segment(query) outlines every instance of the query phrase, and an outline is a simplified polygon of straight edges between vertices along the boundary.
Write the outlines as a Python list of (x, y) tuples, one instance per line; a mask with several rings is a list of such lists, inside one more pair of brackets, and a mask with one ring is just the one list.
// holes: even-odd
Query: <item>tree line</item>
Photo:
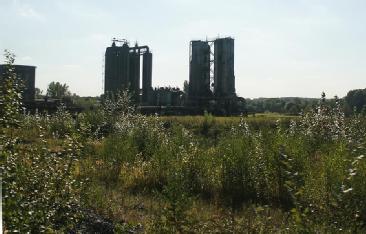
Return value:
[[(247, 113), (249, 114), (270, 112), (275, 113), (279, 113), (293, 115), (297, 115), (313, 108), (318, 104), (321, 98), (312, 98), (290, 97), (281, 97), (279, 98), (265, 98), (245, 99)], [(95, 101), (89, 101), (94, 97), (81, 97), (75, 94), (72, 95), (68, 85), (57, 82), (51, 82), (48, 86), (46, 95), (42, 95), (43, 92), (40, 89), (36, 88), (36, 98), (44, 98), (45, 96), (56, 99), (71, 98), (74, 102), (82, 104), (86, 102), (89, 106), (90, 103), (95, 103)], [(364, 89), (360, 89), (350, 90), (345, 97), (339, 100), (342, 105), (344, 112), (348, 115), (355, 113), (360, 113), (366, 115), (366, 88)], [(326, 99), (330, 104), (335, 103), (339, 98), (337, 97)]]
[[(293, 115), (297, 115), (313, 108), (320, 102), (321, 98), (312, 98), (290, 97), (282, 97), (280, 98), (266, 98), (246, 99), (246, 106), (248, 113), (259, 113), (270, 112), (288, 114)], [(338, 101), (340, 101), (344, 112), (348, 115), (354, 113), (366, 115), (366, 88), (364, 89), (357, 89), (349, 91), (345, 97), (340, 99), (336, 95), (334, 98), (326, 99), (329, 104), (333, 105)]]

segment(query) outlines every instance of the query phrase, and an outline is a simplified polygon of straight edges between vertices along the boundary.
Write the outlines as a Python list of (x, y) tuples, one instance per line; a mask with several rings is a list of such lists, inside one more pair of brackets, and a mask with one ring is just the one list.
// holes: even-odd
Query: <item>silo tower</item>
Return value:
[(129, 47), (127, 41), (123, 41), (123, 45), (118, 47), (115, 42), (122, 42), (114, 39), (111, 47), (107, 47), (105, 55), (105, 94), (110, 93), (116, 93), (124, 89), (127, 89), (129, 85), (130, 69), (130, 60)]
[[(128, 90), (136, 103), (140, 103), (140, 96), (142, 92), (142, 103), (148, 104), (149, 100), (149, 96), (152, 89), (152, 54), (148, 46), (138, 46), (137, 44), (131, 48), (126, 40), (121, 40), (113, 39), (112, 45), (106, 49), (105, 58), (105, 94), (117, 93), (123, 90)], [(142, 69), (142, 91), (141, 88), (140, 81), (141, 71), (141, 55), (143, 60)]]
[(210, 96), (211, 91), (210, 90), (210, 47), (207, 41), (191, 41), (190, 52), (190, 63), (189, 86), (189, 96), (193, 98), (198, 97), (206, 97)]
[(219, 38), (214, 41), (214, 95), (218, 97), (230, 97), (235, 96), (235, 86), (234, 63), (234, 39), (229, 37), (227, 38)]

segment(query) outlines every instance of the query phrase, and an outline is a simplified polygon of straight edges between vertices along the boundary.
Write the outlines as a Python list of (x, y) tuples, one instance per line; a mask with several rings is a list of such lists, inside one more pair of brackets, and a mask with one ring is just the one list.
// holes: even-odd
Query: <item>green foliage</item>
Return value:
[(19, 122), (19, 113), (21, 109), (22, 105), (22, 89), (23, 85), (21, 81), (17, 76), (14, 69), (13, 65), (15, 60), (15, 55), (6, 50), (5, 51), (5, 71), (3, 71), (3, 74), (0, 74), (0, 119), (1, 123), (0, 127), (14, 127), (18, 126)]
[(319, 99), (309, 98), (305, 98), (290, 97), (286, 98), (264, 98), (250, 99), (246, 99), (246, 103), (247, 109), (249, 113), (260, 113), (267, 112), (284, 113), (294, 115), (298, 115), (302, 111), (312, 109), (317, 103)]
[[(363, 117), (345, 118), (340, 104), (337, 100), (331, 107), (324, 97), (316, 108), (285, 125), (279, 121), (275, 123), (265, 124), (259, 128), (243, 116), (231, 124), (230, 130), (218, 135), (217, 144), (207, 144), (203, 139), (211, 141), (209, 131), (223, 122), (216, 122), (212, 116), (206, 115), (197, 127), (196, 135), (175, 122), (166, 118), (164, 124), (157, 118), (147, 118), (134, 113), (120, 115), (115, 121), (114, 133), (105, 139), (102, 152), (105, 167), (103, 171), (113, 171), (115, 186), (121, 186), (128, 191), (148, 193), (157, 192), (162, 205), (154, 214), (148, 230), (162, 233), (207, 230), (231, 231), (246, 227), (252, 230), (276, 230), (259, 216), (255, 219), (259, 226), (255, 228), (238, 217), (231, 218), (227, 216), (220, 221), (212, 223), (212, 229), (201, 222), (202, 226), (197, 223), (197, 216), (191, 215), (198, 198), (217, 201), (229, 207), (233, 216), (241, 211), (242, 205), (256, 203), (277, 207), (282, 207), (284, 214), (289, 216), (285, 229), (301, 232), (320, 230), (328, 231), (351, 230), (361, 230), (364, 223), (364, 203), (362, 199), (365, 185), (363, 181), (365, 171), (363, 158), (366, 130)], [(111, 169), (113, 163), (119, 167), (115, 170)], [(114, 181), (105, 177), (103, 181)]]
[(73, 104), (82, 108), (86, 111), (92, 111), (97, 110), (100, 106), (100, 97), (81, 97), (74, 94), (71, 98), (73, 102)]
[(347, 104), (350, 108), (351, 110), (355, 110), (357, 114), (358, 113), (361, 113), (366, 106), (366, 89), (355, 89), (357, 90), (352, 90), (348, 92), (345, 98), (345, 100)]
[(214, 119), (212, 115), (213, 114), (211, 114), (206, 111), (205, 111), (204, 115), (204, 119), (203, 121), (201, 130), (201, 134), (205, 136), (208, 136), (209, 131), (211, 127), (212, 127), (214, 123)]
[(43, 90), (40, 89), (36, 87), (35, 90), (35, 97), (36, 99), (40, 99), (44, 97), (42, 94), (43, 94)]
[[(336, 98), (331, 101), (325, 100), (325, 94), (316, 106), (297, 117), (274, 115), (270, 116), (218, 118), (206, 113), (203, 117), (149, 117), (138, 114), (131, 104), (129, 93), (123, 92), (113, 97), (105, 97), (100, 108), (72, 116), (62, 105), (54, 115), (19, 115), (20, 108), (18, 87), (11, 69), (6, 77), (13, 77), (6, 85), (12, 92), (2, 92), (1, 103), (5, 108), (1, 115), (1, 126), (0, 149), (3, 184), (4, 223), (6, 231), (34, 232), (77, 232), (84, 209), (106, 216), (114, 222), (115, 231), (132, 232), (142, 222), (144, 231), (155, 233), (239, 233), (245, 230), (256, 233), (277, 232), (293, 233), (324, 232), (364, 232), (366, 217), (366, 160), (366, 120), (360, 115), (346, 117), (342, 110), (342, 101)], [(143, 204), (133, 205), (130, 198), (135, 198), (144, 196)], [(303, 105), (292, 99), (287, 106), (288, 111), (295, 109), (294, 105)], [(87, 178), (91, 180), (86, 187), (84, 182)]]
[(56, 138), (64, 138), (68, 135), (69, 135), (73, 134), (76, 130), (76, 123), (69, 112), (67, 112), (66, 108), (64, 105), (60, 105), (57, 109), (56, 113), (51, 116), (48, 117), (48, 131)]
[[(76, 179), (75, 173), (76, 165), (81, 153), (82, 145), (77, 134), (68, 135), (64, 133), (62, 142), (53, 146), (45, 137), (51, 133), (46, 131), (51, 122), (47, 116), (21, 116), (18, 111), (21, 104), (19, 85), (11, 66), (14, 61), (14, 56), (7, 52), (6, 57), (8, 64), (2, 85), (5, 91), (1, 93), (2, 109), (0, 124), (0, 147), (3, 201), (3, 219), (5, 231), (10, 232), (33, 233), (71, 230), (77, 224), (80, 217), (80, 195), (82, 187), (82, 181)], [(59, 126), (66, 126), (66, 119), (62, 118)]]
[(66, 84), (62, 84), (59, 82), (52, 82), (48, 85), (47, 92), (47, 96), (51, 97), (52, 98), (56, 98), (58, 99), (66, 97), (71, 96), (71, 92), (69, 90), (69, 86)]
[(39, 139), (41, 142), (38, 147), (34, 146), (28, 150), (15, 143), (4, 152), (7, 158), (4, 166), (3, 177), (4, 201), (4, 224), (7, 230), (11, 232), (17, 230), (21, 232), (31, 231), (36, 233), (48, 230), (64, 230), (71, 229), (77, 222), (80, 217), (80, 200), (81, 182), (75, 180), (73, 173), (74, 167), (80, 152), (80, 145), (76, 140), (71, 137), (67, 137), (63, 143), (62, 150), (56, 153), (51, 153), (44, 138), (43, 127), (39, 128), (40, 134)]
[(174, 171), (170, 173), (169, 178), (166, 185), (163, 189), (160, 195), (160, 198), (164, 203), (160, 211), (156, 214), (150, 227), (150, 232), (157, 233), (184, 233), (191, 232), (195, 222), (192, 218), (188, 213), (188, 209), (189, 209), (192, 203), (192, 198), (190, 198), (185, 186), (186, 182), (184, 176), (180, 172)]
[(188, 95), (189, 89), (189, 83), (186, 79), (183, 84), (183, 92), (187, 95)]

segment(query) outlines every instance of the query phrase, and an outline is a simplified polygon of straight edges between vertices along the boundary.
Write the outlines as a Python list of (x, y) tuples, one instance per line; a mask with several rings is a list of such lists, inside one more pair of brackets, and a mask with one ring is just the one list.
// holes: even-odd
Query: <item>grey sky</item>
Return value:
[(9, 49), (17, 55), (16, 64), (37, 65), (36, 78), (36, 86), (44, 90), (51, 81), (58, 81), (68, 84), (72, 92), (83, 96), (90, 95), (94, 96), (102, 94), (103, 60), (105, 48), (110, 45), (112, 37), (127, 38), (131, 43), (148, 44), (153, 52), (153, 86), (182, 86), (184, 81), (188, 79), (189, 69), (188, 65), (189, 41), (195, 39), (213, 38), (219, 36), (231, 36), (235, 38), (235, 69), (237, 93), (244, 97), (271, 97), (288, 96), (319, 97), (323, 90), (329, 96), (338, 95), (342, 97), (351, 89), (366, 88), (366, 0), (259, 0), (255, 1), (233, 0), (147, 0), (141, 1), (57, 0), (0, 0), (0, 50)]

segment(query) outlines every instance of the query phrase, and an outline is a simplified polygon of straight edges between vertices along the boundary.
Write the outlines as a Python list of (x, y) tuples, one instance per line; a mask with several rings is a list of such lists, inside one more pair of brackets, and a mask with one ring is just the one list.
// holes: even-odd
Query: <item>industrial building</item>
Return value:
[[(235, 89), (234, 58), (234, 39), (229, 37), (210, 40), (194, 40), (190, 42), (189, 49), (189, 81), (183, 92), (180, 88), (164, 87), (152, 88), (152, 54), (148, 46), (140, 46), (136, 43), (134, 46), (130, 46), (127, 40), (123, 40), (113, 39), (111, 46), (106, 48), (105, 57), (104, 82), (104, 95), (112, 97), (112, 95), (124, 90), (128, 90), (132, 96), (134, 103), (142, 113), (151, 114), (157, 113), (164, 114), (201, 114), (205, 111), (218, 115), (229, 115), (241, 113), (245, 111), (245, 101), (242, 97), (237, 97)], [(47, 96), (44, 100), (35, 100), (35, 66), (13, 65), (15, 72), (24, 83), (23, 100), (26, 108), (33, 110), (39, 109), (46, 110), (55, 110), (57, 105), (53, 100), (48, 100)], [(6, 65), (0, 65), (0, 77), (5, 71)]]
[(203, 108), (217, 114), (229, 114), (237, 111), (238, 98), (235, 92), (234, 58), (234, 39), (229, 37), (225, 38), (218, 38), (214, 40), (198, 41), (191, 41), (190, 46), (190, 72), (189, 83), (188, 102), (190, 106), (195, 106), (202, 109)]
[[(33, 113), (44, 113), (42, 112), (52, 113), (56, 112), (59, 105), (63, 103), (71, 113), (81, 112), (82, 110), (81, 108), (74, 105), (71, 100), (65, 99), (56, 99), (48, 98), (47, 96), (43, 99), (36, 99), (35, 94), (35, 72), (36, 68), (35, 66), (21, 65), (11, 65), (11, 67), (21, 82), (22, 88), (22, 102), (23, 106), (28, 112)], [(2, 82), (2, 79), (5, 75), (9, 65), (5, 64), (0, 64), (0, 82)]]
[[(136, 103), (148, 103), (151, 95), (152, 87), (151, 88), (152, 78), (152, 54), (150, 51), (148, 46), (138, 46), (137, 44), (133, 47), (129, 47), (127, 40), (121, 40), (113, 39), (112, 45), (106, 49), (105, 58), (105, 76), (104, 91), (105, 95), (109, 95), (127, 89), (131, 92), (133, 98)], [(143, 60), (142, 79), (142, 94), (140, 91), (140, 78), (141, 70), (140, 57), (141, 55)], [(140, 99), (140, 92), (142, 97)]]
[[(212, 113), (225, 115), (240, 112), (239, 108), (242, 98), (237, 97), (235, 90), (234, 59), (234, 39), (229, 37), (212, 40), (195, 40), (190, 42), (189, 65), (189, 81), (188, 92), (185, 93), (177, 88), (164, 87), (152, 89), (152, 54), (147, 46), (138, 46), (130, 47), (128, 41), (112, 39), (112, 45), (106, 49), (105, 58), (105, 95), (118, 92), (122, 90), (129, 90), (132, 95), (135, 102), (141, 111), (148, 110), (147, 113), (159, 112), (163, 109), (167, 112), (175, 112), (170, 110), (179, 110), (179, 113), (194, 114), (199, 114), (206, 110)], [(140, 74), (142, 74), (142, 88), (140, 88)], [(142, 57), (142, 72), (141, 71), (141, 55)]]
[[(22, 99), (23, 97), (23, 102), (33, 102), (35, 98), (35, 72), (36, 68), (35, 66), (19, 65), (12, 65), (12, 68), (14, 68), (14, 71), (19, 79), (22, 81), (23, 88)], [(1, 64), (0, 67), (0, 76), (1, 78), (4, 74), (6, 70), (6, 64)]]
[(204, 41), (191, 41), (190, 46), (190, 57), (189, 84), (189, 88), (188, 92), (191, 103), (194, 104), (200, 105), (207, 102), (212, 96), (212, 92), (210, 88), (210, 68), (211, 58), (210, 60), (211, 52), (208, 42)]
[(221, 97), (228, 98), (236, 96), (235, 91), (235, 86), (234, 63), (234, 39), (230, 38), (221, 38), (214, 41), (214, 95), (217, 97)]

